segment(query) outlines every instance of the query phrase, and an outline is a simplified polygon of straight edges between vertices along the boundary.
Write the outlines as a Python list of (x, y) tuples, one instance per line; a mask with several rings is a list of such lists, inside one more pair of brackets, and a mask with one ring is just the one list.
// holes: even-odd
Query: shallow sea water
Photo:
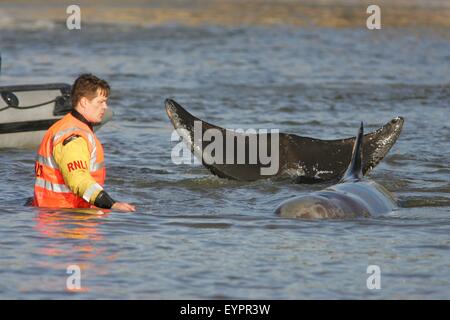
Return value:
[[(109, 105), (115, 114), (114, 119), (97, 133), (105, 148), (107, 168), (107, 190), (116, 198), (136, 204), (135, 214), (112, 213), (99, 217), (82, 213), (23, 207), (24, 200), (32, 195), (34, 150), (0, 150), (0, 249), (0, 297), (26, 299), (88, 299), (92, 298), (133, 299), (339, 299), (450, 298), (450, 145), (450, 43), (447, 30), (399, 28), (373, 32), (361, 29), (344, 29), (277, 27), (189, 27), (174, 25), (146, 27), (91, 25), (82, 32), (70, 32), (58, 24), (51, 26), (4, 28), (0, 34), (3, 63), (0, 84), (71, 82), (80, 72), (92, 72), (108, 80), (113, 88)], [(253, 182), (238, 182), (216, 178), (200, 165), (173, 165), (170, 155), (175, 142), (169, 141), (173, 130), (164, 109), (164, 98), (174, 98), (194, 114), (209, 122), (232, 128), (277, 128), (281, 131), (325, 139), (353, 136), (361, 120), (368, 131), (374, 130), (395, 116), (405, 116), (403, 134), (384, 160), (369, 175), (397, 196), (401, 206), (398, 210), (378, 218), (333, 221), (283, 220), (272, 213), (279, 203), (291, 197), (323, 188), (328, 184), (299, 185), (287, 180), (264, 180)], [(74, 264), (81, 267), (83, 293), (71, 293), (66, 290), (67, 267)], [(368, 265), (378, 265), (381, 270), (381, 290), (369, 290), (366, 285)]]

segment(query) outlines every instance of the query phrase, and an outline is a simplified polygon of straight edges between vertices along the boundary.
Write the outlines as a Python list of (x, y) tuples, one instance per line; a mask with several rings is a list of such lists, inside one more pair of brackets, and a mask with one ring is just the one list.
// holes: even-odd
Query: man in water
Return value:
[(107, 108), (107, 101), (110, 91), (110, 87), (107, 82), (91, 74), (83, 74), (76, 79), (72, 87), (72, 102), (73, 110), (50, 127), (46, 133), (39, 148), (37, 160), (35, 164), (35, 172), (36, 178), (34, 190), (34, 205), (40, 207), (63, 208), (96, 208), (115, 209), (126, 212), (135, 211), (135, 207), (130, 204), (113, 200), (103, 188), (106, 172), (104, 165), (104, 155), (102, 145), (93, 131), (93, 124), (101, 122)]

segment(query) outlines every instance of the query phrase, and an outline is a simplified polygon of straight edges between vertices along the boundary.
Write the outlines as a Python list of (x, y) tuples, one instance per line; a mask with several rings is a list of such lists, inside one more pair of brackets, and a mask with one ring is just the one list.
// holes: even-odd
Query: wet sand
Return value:
[[(117, 1), (98, 1), (94, 3), (82, 0), (77, 2), (81, 6), (82, 23), (89, 24), (98, 23), (146, 26), (172, 24), (176, 24), (192, 26), (205, 25), (231, 26), (244, 25), (268, 26), (283, 25), (339, 28), (365, 26), (367, 17), (366, 9), (370, 3), (380, 5), (382, 18), (382, 27), (428, 26), (439, 27), (450, 27), (450, 1), (441, 0), (427, 1), (422, 0), (410, 1), (403, 0), (389, 1), (324, 0), (318, 1), (274, 1), (252, 0), (243, 1), (231, 0), (164, 1), (158, 0), (149, 1), (135, 0), (125, 2)], [(11, 21), (24, 23), (31, 22), (64, 22), (67, 16), (65, 8), (73, 2), (48, 0), (49, 1), (0, 1), (0, 26), (4, 25), (6, 21)]]

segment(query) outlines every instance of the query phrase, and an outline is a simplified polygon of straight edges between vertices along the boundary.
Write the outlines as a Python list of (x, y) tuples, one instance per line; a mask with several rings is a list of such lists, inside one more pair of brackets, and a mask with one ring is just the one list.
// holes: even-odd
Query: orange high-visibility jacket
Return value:
[[(63, 208), (87, 208), (91, 207), (89, 201), (91, 197), (96, 191), (103, 189), (106, 174), (106, 170), (104, 166), (104, 154), (102, 145), (89, 126), (85, 123), (79, 120), (69, 113), (49, 128), (44, 137), (39, 148), (37, 158), (35, 165), (35, 172), (36, 178), (34, 190), (34, 205), (40, 207)], [(65, 183), (63, 176), (54, 158), (53, 153), (54, 147), (69, 137), (75, 135), (81, 136), (87, 143), (90, 155), (90, 163), (73, 162), (74, 169), (78, 166), (84, 169), (89, 169), (90, 174), (97, 183), (92, 184), (84, 193), (81, 197), (73, 193)]]

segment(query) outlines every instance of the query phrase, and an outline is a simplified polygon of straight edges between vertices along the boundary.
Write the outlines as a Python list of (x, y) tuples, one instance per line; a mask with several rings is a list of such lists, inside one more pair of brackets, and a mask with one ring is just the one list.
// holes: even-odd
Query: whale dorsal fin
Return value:
[(363, 178), (362, 167), (362, 148), (364, 132), (363, 123), (362, 121), (354, 144), (353, 149), (351, 161), (349, 165), (340, 182), (345, 182), (353, 180), (358, 180)]

